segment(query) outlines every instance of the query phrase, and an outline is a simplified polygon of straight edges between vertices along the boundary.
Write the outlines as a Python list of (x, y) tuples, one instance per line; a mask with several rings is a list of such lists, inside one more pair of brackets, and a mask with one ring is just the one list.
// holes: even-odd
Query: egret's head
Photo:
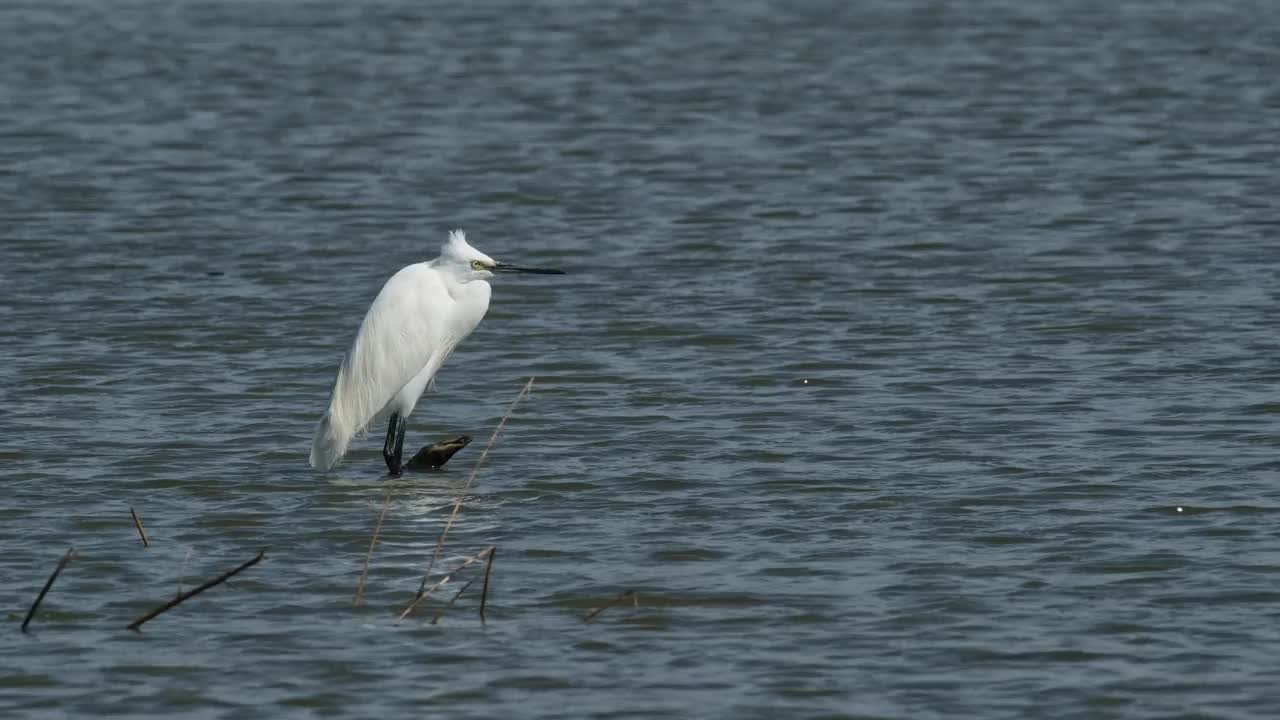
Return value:
[(492, 270), (497, 264), (495, 260), (477, 250), (468, 244), (464, 232), (460, 230), (450, 231), (449, 239), (441, 249), (441, 256), (463, 281), (467, 281), (490, 278), (493, 274)]
[(494, 273), (517, 272), (544, 274), (564, 274), (561, 270), (522, 267), (499, 262), (469, 245), (466, 240), (465, 235), (461, 230), (450, 231), (449, 241), (441, 248), (441, 258), (446, 260), (456, 270), (463, 281), (490, 279)]

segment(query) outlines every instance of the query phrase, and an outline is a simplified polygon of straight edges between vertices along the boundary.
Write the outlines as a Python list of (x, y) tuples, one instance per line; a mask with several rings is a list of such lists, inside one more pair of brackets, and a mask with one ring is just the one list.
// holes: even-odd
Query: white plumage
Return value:
[(561, 271), (524, 268), (497, 262), (469, 245), (462, 230), (451, 232), (437, 259), (404, 267), (386, 282), (367, 312), (353, 342), (338, 371), (329, 406), (317, 426), (310, 454), (310, 465), (321, 470), (329, 469), (344, 456), (353, 437), (364, 431), (379, 414), (386, 412), (392, 416), (383, 455), (392, 474), (399, 474), (404, 423), (439, 368), (461, 341), (473, 331), (489, 308), (491, 289), (487, 281), (495, 271), (553, 273)]

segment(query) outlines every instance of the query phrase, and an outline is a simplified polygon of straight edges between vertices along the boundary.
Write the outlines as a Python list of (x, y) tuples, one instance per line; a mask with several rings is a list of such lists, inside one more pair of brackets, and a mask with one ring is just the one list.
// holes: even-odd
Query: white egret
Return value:
[(564, 274), (559, 270), (522, 267), (498, 262), (470, 246), (461, 230), (451, 232), (437, 259), (404, 267), (386, 282), (370, 307), (338, 371), (329, 406), (317, 426), (310, 454), (310, 465), (325, 471), (337, 463), (347, 451), (350, 441), (384, 411), (389, 413), (389, 423), (382, 453), (391, 475), (400, 475), (406, 423), (417, 402), (451, 352), (476, 328), (489, 307), (491, 289), (487, 280), (498, 272)]

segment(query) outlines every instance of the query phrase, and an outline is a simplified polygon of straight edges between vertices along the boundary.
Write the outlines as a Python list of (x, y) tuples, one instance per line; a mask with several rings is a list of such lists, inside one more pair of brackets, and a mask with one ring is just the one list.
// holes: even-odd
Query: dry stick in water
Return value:
[(482, 624), (486, 624), (485, 612), (491, 571), (496, 551), (496, 545), (490, 552), (487, 560), (482, 591), (479, 613)]
[(144, 545), (144, 547), (149, 547), (150, 544), (142, 523), (139, 517), (133, 508), (130, 508), (130, 512), (134, 522), (135, 526)]
[(448, 533), (457, 516), (466, 494), (473, 482), (488, 453), (494, 445), (499, 434), (521, 400), (525, 398), (531, 390), (535, 377), (530, 377), (509, 407), (496, 426), (488, 442), (478, 458), (476, 463), (455, 503), (451, 513), (433, 551), (433, 555), (420, 588), (425, 587), (430, 572), (438, 558)]
[(397, 622), (404, 619), (420, 604), (424, 601), (435, 591), (450, 581), (456, 573), (492, 554), (497, 546), (490, 546), (475, 554), (466, 558), (457, 566), (431, 587), (420, 592), (398, 617)]
[(128, 625), (126, 629), (137, 630), (145, 623), (190, 598), (208, 589), (224, 582), (235, 575), (263, 560), (265, 556), (265, 549), (259, 551), (255, 557), (243, 563), (237, 567), (186, 592), (178, 594), (175, 598), (143, 615)]
[(588, 615), (584, 617), (584, 622), (589, 623), (597, 616), (606, 610), (618, 604), (627, 598), (631, 597), (635, 606), (638, 607), (638, 598), (635, 594), (635, 590), (628, 590), (623, 592), (604, 605), (591, 611)]
[(475, 582), (476, 578), (473, 578), (462, 586), (449, 602), (437, 612), (430, 622), (431, 625), (436, 625), (447, 610), (452, 607), (465, 591)]
[(25, 633), (29, 624), (42, 602), (48, 592), (57, 578), (66, 566), (75, 556), (75, 552), (74, 548), (70, 548), (63, 556), (35, 599), (28, 612), (21, 626), (21, 631)]
[(371, 559), (392, 495), (392, 490), (388, 488), (387, 494), (373, 534), (363, 566), (358, 585), (353, 601), (353, 608), (359, 606), (361, 601), (364, 588)]
[(488, 453), (495, 443), (500, 432), (520, 401), (530, 393), (535, 378), (531, 376), (509, 407), (496, 426), (486, 446), (481, 453), (476, 463), (454, 505), (451, 513), (434, 548), (432, 556), (415, 599), (400, 616), (402, 620), (423, 597), (430, 574), (437, 561), (448, 533), (457, 516), (466, 494), (473, 482)]

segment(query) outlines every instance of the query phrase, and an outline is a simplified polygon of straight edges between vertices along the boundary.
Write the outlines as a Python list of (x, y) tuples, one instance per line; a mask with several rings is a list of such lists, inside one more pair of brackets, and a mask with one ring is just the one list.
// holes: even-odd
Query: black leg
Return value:
[(402, 417), (399, 420), (396, 441), (394, 451), (394, 458), (396, 466), (396, 470), (395, 475), (400, 475), (402, 471), (402, 452), (407, 426), (407, 419)]
[(395, 476), (400, 476), (402, 472), (402, 452), (406, 423), (397, 413), (391, 413), (388, 428), (384, 443), (383, 455), (390, 475)]

